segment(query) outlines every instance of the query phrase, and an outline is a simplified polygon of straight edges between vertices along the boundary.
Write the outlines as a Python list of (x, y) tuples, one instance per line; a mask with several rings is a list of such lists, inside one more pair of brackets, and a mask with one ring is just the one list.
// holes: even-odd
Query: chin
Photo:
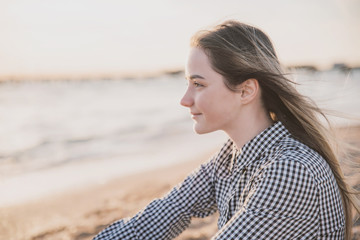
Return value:
[(204, 134), (209, 133), (215, 131), (213, 130), (207, 129), (200, 126), (196, 124), (195, 124), (193, 128), (194, 132), (198, 134)]

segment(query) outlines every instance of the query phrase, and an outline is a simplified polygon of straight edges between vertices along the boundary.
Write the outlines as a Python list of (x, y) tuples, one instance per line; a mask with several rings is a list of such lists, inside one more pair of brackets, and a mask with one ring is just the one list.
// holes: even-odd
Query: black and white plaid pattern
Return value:
[(187, 177), (183, 182), (174, 188), (164, 198), (154, 200), (142, 211), (130, 219), (117, 221), (102, 231), (94, 240), (107, 239), (133, 239), (144, 240), (173, 239), (183, 231), (190, 223), (192, 217), (206, 217), (219, 210), (220, 216), (218, 222), (219, 231), (212, 239), (222, 240), (235, 239), (344, 239), (344, 229), (345, 225), (344, 214), (339, 190), (333, 175), (326, 161), (316, 152), (294, 139), (286, 129), (281, 122), (277, 122), (254, 138), (243, 147), (241, 151), (237, 151), (230, 139), (225, 143), (220, 152)]

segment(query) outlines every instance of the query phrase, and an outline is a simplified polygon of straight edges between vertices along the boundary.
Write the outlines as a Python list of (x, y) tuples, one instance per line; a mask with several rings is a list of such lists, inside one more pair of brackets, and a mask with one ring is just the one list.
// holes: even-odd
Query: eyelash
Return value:
[(202, 87), (205, 86), (201, 84), (196, 81), (193, 82), (193, 83), (195, 87)]
[(186, 85), (192, 84), (193, 85), (197, 88), (198, 87), (204, 87), (204, 85), (199, 83), (198, 81), (194, 80), (188, 80), (190, 81), (186, 81)]

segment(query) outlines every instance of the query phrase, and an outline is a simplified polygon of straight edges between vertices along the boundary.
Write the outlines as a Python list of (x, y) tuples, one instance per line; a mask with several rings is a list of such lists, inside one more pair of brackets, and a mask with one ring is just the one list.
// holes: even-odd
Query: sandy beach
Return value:
[[(168, 167), (116, 179), (103, 184), (81, 189), (72, 189), (65, 193), (43, 198), (37, 201), (29, 202), (0, 209), (0, 240), (38, 240), (42, 239), (63, 240), (71, 239), (78, 240), (84, 240), (91, 239), (108, 224), (118, 219), (133, 215), (149, 203), (152, 199), (161, 197), (193, 170), (212, 155), (216, 151), (213, 151), (185, 162)], [(217, 216), (216, 214), (208, 218), (202, 219), (193, 219), (190, 227), (176, 239), (178, 240), (209, 239), (217, 230), (216, 224)], [(340, 136), (347, 142), (353, 143), (360, 148), (360, 126), (340, 130)], [(358, 220), (353, 229), (355, 233), (354, 239), (360, 239), (360, 225)], [(359, 189), (360, 181), (358, 177), (353, 176), (350, 180), (351, 184)], [(344, 169), (347, 174), (358, 173), (359, 169)], [(355, 160), (359, 163), (360, 157), (356, 156)]]

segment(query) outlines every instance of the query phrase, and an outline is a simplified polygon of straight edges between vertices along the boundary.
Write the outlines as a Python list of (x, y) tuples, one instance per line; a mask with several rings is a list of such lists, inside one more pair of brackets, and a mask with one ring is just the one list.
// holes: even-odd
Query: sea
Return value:
[[(165, 75), (138, 79), (78, 80), (34, 81), (0, 82), (0, 207), (18, 204), (52, 194), (93, 185), (103, 184), (115, 178), (176, 164), (200, 157), (217, 150), (227, 138), (224, 133), (218, 132), (202, 135), (195, 134), (192, 128), (193, 124), (188, 109), (180, 105), (180, 100), (186, 89), (186, 82), (183, 75)], [(322, 108), (348, 118), (330, 117), (334, 124), (341, 126), (360, 124), (360, 68), (349, 71), (332, 70), (320, 71), (297, 70), (290, 76), (296, 83), (299, 91), (312, 99)]]

